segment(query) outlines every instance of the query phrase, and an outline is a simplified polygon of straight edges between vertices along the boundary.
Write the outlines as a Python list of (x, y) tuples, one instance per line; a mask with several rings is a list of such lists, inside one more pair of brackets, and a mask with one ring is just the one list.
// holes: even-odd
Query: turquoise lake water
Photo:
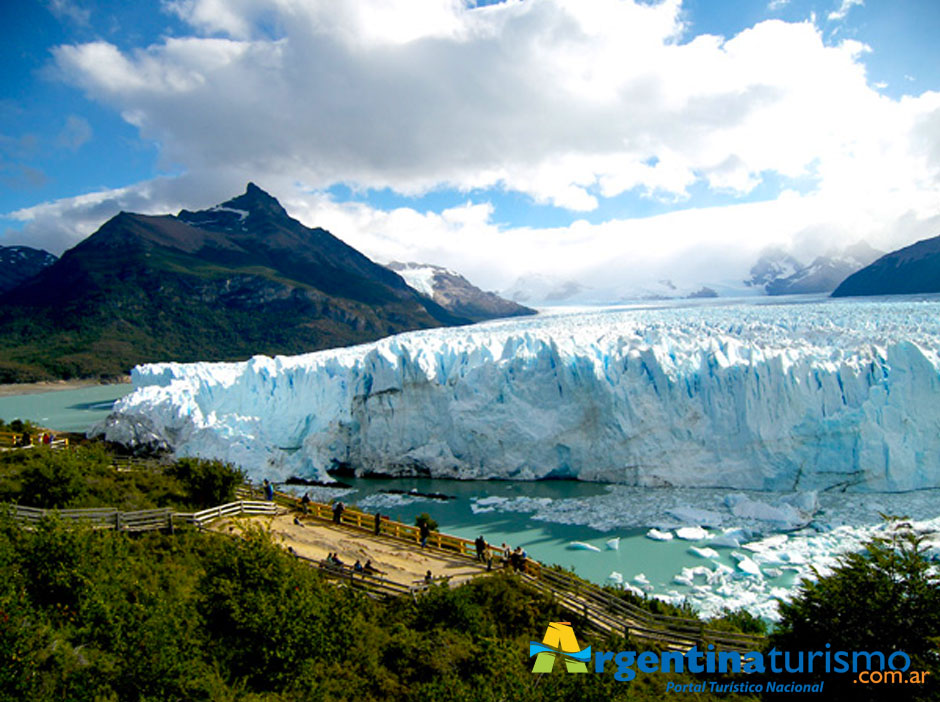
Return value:
[(71, 390), (65, 390), (34, 394), (0, 397), (0, 418), (8, 422), (17, 419), (31, 420), (38, 424), (62, 431), (83, 432), (90, 428), (92, 424), (107, 417), (114, 402), (132, 391), (131, 384), (93, 385), (92, 386)]

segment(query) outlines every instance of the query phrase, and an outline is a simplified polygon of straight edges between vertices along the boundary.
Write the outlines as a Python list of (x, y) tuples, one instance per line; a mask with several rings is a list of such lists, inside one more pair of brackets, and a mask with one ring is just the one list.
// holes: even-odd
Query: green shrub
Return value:
[(166, 472), (179, 479), (193, 504), (207, 507), (229, 502), (235, 500), (235, 490), (245, 480), (244, 472), (230, 464), (215, 460), (208, 460), (196, 458), (183, 458), (176, 461)]
[[(862, 552), (844, 554), (830, 575), (822, 576), (814, 569), (816, 581), (804, 580), (797, 596), (789, 603), (780, 604), (781, 620), (770, 642), (780, 650), (825, 651), (829, 645), (832, 651), (881, 651), (887, 656), (893, 651), (903, 651), (911, 657), (911, 670), (931, 671), (926, 685), (904, 685), (905, 700), (937, 700), (940, 668), (940, 578), (925, 555), (923, 539), (897, 520), (891, 520), (885, 537), (877, 537), (866, 543)], [(867, 700), (898, 699), (896, 685), (854, 685), (854, 675), (826, 676), (826, 689), (837, 699)]]
[(427, 524), (428, 528), (432, 531), (437, 531), (439, 526), (437, 522), (427, 513), (422, 513), (416, 517), (415, 525), (420, 528), (423, 524)]

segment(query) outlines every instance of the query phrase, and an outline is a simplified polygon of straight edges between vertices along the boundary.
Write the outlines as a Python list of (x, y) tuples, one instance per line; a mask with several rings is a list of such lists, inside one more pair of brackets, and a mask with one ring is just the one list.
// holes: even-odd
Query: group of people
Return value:
[[(361, 560), (357, 559), (352, 567), (355, 573), (363, 573), (373, 575), (380, 575), (385, 573), (373, 565), (371, 559), (367, 559), (363, 566)], [(323, 563), (328, 566), (344, 568), (346, 566), (345, 562), (340, 559), (337, 552), (329, 552)]]
[(504, 568), (507, 565), (517, 572), (525, 572), (526, 569), (527, 555), (526, 551), (520, 546), (513, 549), (504, 542), (502, 545), (502, 552), (503, 556), (502, 560)]
[(353, 568), (356, 573), (364, 573), (374, 575), (384, 574), (384, 572), (376, 568), (372, 565), (371, 559), (368, 559), (364, 565), (357, 559)]
[[(33, 438), (29, 432), (23, 432), (19, 438), (19, 440), (14, 444), (19, 447), (28, 447), (34, 445)], [(43, 445), (50, 446), (55, 439), (54, 435), (48, 432), (42, 432), (37, 438), (37, 445)]]

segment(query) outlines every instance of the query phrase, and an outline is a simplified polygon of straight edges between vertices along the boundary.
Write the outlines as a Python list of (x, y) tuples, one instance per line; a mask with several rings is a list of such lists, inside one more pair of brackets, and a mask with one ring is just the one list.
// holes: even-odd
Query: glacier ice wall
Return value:
[(405, 333), (370, 344), (292, 357), (256, 357), (241, 363), (150, 364), (133, 369), (134, 393), (121, 400), (97, 433), (124, 443), (164, 442), (179, 454), (218, 457), (242, 464), (254, 475), (280, 478), (292, 474), (325, 477), (325, 469), (341, 465), (365, 472), (423, 474), (439, 477), (532, 479), (563, 476), (640, 485), (708, 486), (781, 490), (844, 487), (892, 492), (940, 485), (940, 301), (873, 302), (848, 300), (803, 304), (747, 304), (656, 309), (622, 309), (559, 314), (459, 328)]

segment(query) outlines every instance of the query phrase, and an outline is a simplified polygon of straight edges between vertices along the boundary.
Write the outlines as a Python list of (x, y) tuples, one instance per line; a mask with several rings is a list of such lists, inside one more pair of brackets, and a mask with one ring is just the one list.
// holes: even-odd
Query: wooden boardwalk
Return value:
[[(580, 617), (599, 633), (613, 633), (665, 649), (684, 651), (694, 646), (704, 649), (710, 644), (717, 650), (746, 652), (763, 649), (766, 641), (765, 637), (716, 630), (693, 618), (654, 614), (592, 583), (559, 569), (550, 568), (532, 559), (526, 559), (520, 576), (529, 585), (551, 597), (559, 606)], [(331, 523), (335, 527), (357, 532), (364, 538), (400, 540), (417, 549), (420, 539), (417, 527), (383, 519), (380, 536), (374, 536), (374, 515), (349, 508), (344, 510), (338, 524), (333, 523), (333, 512), (330, 505), (312, 502), (308, 506), (305, 518)], [(477, 563), (475, 542), (448, 534), (432, 532), (427, 547), (446, 553), (448, 557)], [(276, 501), (299, 512), (301, 508), (299, 498), (277, 492)], [(368, 578), (359, 578), (338, 570), (338, 580), (345, 576), (363, 590), (370, 587)], [(374, 596), (397, 596), (405, 593), (383, 585), (375, 589)], [(489, 545), (486, 554), (495, 563), (501, 563), (501, 552)], [(397, 583), (398, 588), (407, 588), (412, 595), (416, 590), (407, 583)], [(478, 564), (477, 575), (485, 575), (491, 571)]]
[[(381, 522), (379, 535), (375, 533), (375, 516), (348, 507), (336, 522), (331, 505), (312, 502), (303, 511), (299, 498), (277, 492), (274, 502), (254, 499), (257, 490), (247, 486), (238, 491), (244, 499), (192, 513), (184, 513), (163, 509), (124, 512), (109, 508), (76, 510), (48, 510), (16, 505), (0, 505), (14, 519), (26, 528), (33, 528), (43, 518), (52, 514), (77, 525), (131, 532), (154, 530), (172, 531), (175, 523), (189, 524), (204, 528), (220, 520), (254, 516), (275, 517), (289, 509), (302, 528), (303, 520), (341, 532), (354, 534), (359, 543), (391, 542), (426, 559), (433, 558), (445, 562), (456, 576), (438, 577), (437, 582), (457, 582), (490, 573), (505, 567), (500, 550), (488, 546), (484, 558), (497, 566), (492, 570), (478, 560), (474, 542), (452, 535), (432, 531), (425, 548), (421, 548), (418, 528), (385, 518)], [(526, 559), (519, 574), (524, 582), (547, 595), (559, 606), (580, 618), (598, 633), (624, 635), (635, 641), (665, 649), (684, 651), (694, 646), (704, 649), (710, 644), (717, 650), (747, 652), (762, 649), (767, 641), (762, 637), (716, 630), (696, 619), (655, 614), (633, 604), (611, 592), (562, 570), (547, 567), (532, 559)], [(326, 577), (375, 598), (416, 596), (428, 588), (428, 583), (408, 576), (395, 578), (358, 571), (347, 565), (338, 566), (296, 551), (285, 539), (294, 556), (319, 570)]]

